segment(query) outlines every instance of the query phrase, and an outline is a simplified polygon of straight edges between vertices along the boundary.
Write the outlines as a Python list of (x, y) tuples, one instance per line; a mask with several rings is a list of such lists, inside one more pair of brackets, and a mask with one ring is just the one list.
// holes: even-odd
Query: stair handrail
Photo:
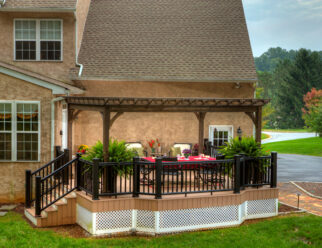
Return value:
[(25, 204), (26, 208), (30, 208), (32, 204), (35, 200), (34, 186), (33, 185), (36, 178), (38, 176), (42, 178), (45, 177), (68, 162), (69, 158), (69, 151), (68, 149), (64, 149), (64, 151), (61, 151), (59, 146), (56, 146), (56, 158), (34, 171), (33, 172), (30, 170), (26, 170), (25, 175), (26, 184), (25, 199)]
[(80, 156), (78, 153), (77, 157), (68, 162), (45, 177), (41, 178), (40, 176), (36, 177), (36, 191), (35, 208), (35, 212), (36, 216), (40, 216), (41, 212), (55, 203), (73, 191), (77, 188), (77, 169), (79, 161)]

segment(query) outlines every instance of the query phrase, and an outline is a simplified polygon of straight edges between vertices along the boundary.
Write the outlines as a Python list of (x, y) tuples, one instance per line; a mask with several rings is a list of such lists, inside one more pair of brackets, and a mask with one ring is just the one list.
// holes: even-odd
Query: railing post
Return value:
[(25, 195), (25, 204), (26, 208), (30, 208), (31, 206), (31, 189), (32, 191), (31, 186), (31, 170), (26, 170), (25, 175), (26, 188)]
[(36, 188), (35, 205), (35, 214), (36, 216), (40, 216), (41, 214), (41, 178), (40, 176), (36, 176)]
[(238, 154), (241, 155), (241, 160), (242, 158), (240, 165), (240, 189), (243, 190), (245, 189), (245, 184), (246, 182), (245, 183), (246, 172), (245, 174), (246, 170), (245, 168), (246, 166), (246, 160), (245, 162), (246, 155), (243, 153)]
[(55, 157), (58, 157), (60, 154), (61, 150), (61, 146), (55, 146)]
[(81, 155), (82, 154), (78, 153), (77, 153), (76, 157), (77, 155), (76, 170), (76, 181), (77, 191), (78, 191), (82, 190), (80, 189), (81, 185), (81, 163), (80, 161)]
[(238, 155), (237, 155), (235, 156), (234, 157), (234, 193), (240, 193), (240, 164), (241, 160), (240, 162), (242, 156)]
[(138, 157), (134, 157), (133, 160), (133, 197), (139, 197), (140, 185), (140, 170), (139, 166), (140, 166), (138, 162), (140, 161), (140, 158)]
[(93, 160), (94, 164), (93, 162), (92, 175), (92, 188), (93, 192), (92, 199), (95, 200), (99, 200), (99, 165), (100, 159), (96, 158), (94, 159)]
[(272, 152), (271, 155), (271, 188), (276, 188), (277, 186), (277, 152)]
[[(65, 170), (64, 168), (62, 172), (63, 174), (63, 184), (66, 185), (68, 184), (69, 172), (67, 167)], [(69, 151), (68, 149), (64, 149), (64, 152), (63, 165), (60, 166), (62, 166), (69, 162)]]
[(156, 180), (155, 199), (162, 199), (161, 188), (162, 184), (161, 180), (162, 176), (162, 171), (163, 167), (162, 160), (161, 158), (158, 158), (154, 161), (156, 161)]
[(65, 164), (69, 162), (69, 151), (70, 153), (69, 149), (64, 149), (64, 156), (63, 163)]

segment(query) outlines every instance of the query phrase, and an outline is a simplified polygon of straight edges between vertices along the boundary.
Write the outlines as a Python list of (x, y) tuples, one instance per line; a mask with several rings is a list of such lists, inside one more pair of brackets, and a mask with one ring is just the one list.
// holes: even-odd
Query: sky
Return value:
[(254, 56), (259, 56), (270, 48), (279, 46), (288, 50), (293, 49), (306, 48), (308, 49), (322, 51), (322, 0), (243, 0), (246, 18), (250, 37)]

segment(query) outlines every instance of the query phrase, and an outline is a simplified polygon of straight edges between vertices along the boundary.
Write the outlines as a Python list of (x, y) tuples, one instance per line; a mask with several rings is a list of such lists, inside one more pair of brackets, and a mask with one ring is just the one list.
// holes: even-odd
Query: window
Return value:
[(212, 144), (215, 148), (219, 148), (221, 146), (225, 145), (225, 143), (229, 142), (230, 139), (233, 138), (233, 126), (210, 126), (209, 129), (209, 139), (212, 143)]
[(12, 154), (12, 105), (9, 103), (0, 103), (0, 160), (11, 160)]
[(0, 161), (39, 161), (40, 147), (39, 141), (40, 139), (40, 107), (39, 102), (18, 102), (12, 101), (0, 102)]
[(58, 61), (62, 60), (62, 20), (33, 20), (24, 20), (17, 19), (15, 22), (15, 60), (40, 61)]

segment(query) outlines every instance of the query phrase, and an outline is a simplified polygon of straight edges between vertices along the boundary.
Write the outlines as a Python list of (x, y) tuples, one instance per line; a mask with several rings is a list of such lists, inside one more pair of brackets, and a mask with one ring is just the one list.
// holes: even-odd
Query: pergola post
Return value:
[(197, 112), (199, 113), (195, 113), (197, 118), (199, 122), (199, 129), (198, 127), (199, 133), (199, 143), (198, 141), (199, 147), (199, 154), (203, 153), (204, 145), (204, 121), (206, 114), (206, 112)]
[(74, 114), (74, 110), (68, 107), (68, 119), (67, 136), (68, 134), (67, 141), (67, 146), (69, 151), (69, 160), (71, 160), (72, 159), (73, 149), (72, 150), (73, 146), (72, 138), (73, 136), (73, 126)]
[(109, 150), (108, 152), (109, 146), (109, 141), (110, 119), (110, 111), (108, 107), (105, 107), (103, 113), (103, 146), (104, 158), (104, 162), (108, 162), (109, 158)]
[(256, 121), (255, 125), (256, 129), (256, 141), (259, 143), (261, 143), (261, 139), (262, 125), (262, 107), (258, 107), (256, 113)]

